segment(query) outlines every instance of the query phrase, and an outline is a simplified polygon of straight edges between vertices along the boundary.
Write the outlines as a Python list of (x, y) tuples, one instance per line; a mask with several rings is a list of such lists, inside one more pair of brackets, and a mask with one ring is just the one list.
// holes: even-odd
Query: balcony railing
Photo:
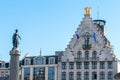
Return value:
[(75, 61), (99, 61), (99, 58), (95, 58), (92, 57), (88, 58), (75, 58)]
[(83, 44), (82, 46), (84, 50), (88, 50), (92, 48), (90, 47), (93, 45), (89, 44)]

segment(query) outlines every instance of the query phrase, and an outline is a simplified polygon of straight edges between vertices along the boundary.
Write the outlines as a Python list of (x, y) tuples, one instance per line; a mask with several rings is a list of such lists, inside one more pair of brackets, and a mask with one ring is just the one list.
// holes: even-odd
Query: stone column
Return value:
[(10, 80), (19, 80), (19, 60), (20, 52), (17, 48), (13, 48), (10, 52), (10, 57), (11, 55), (10, 62)]
[(55, 76), (55, 80), (57, 80), (57, 76), (58, 78), (57, 73), (58, 75), (57, 71), (57, 67), (56, 65), (54, 70), (55, 72), (54, 76), (55, 74), (54, 78)]
[(22, 67), (22, 72), (21, 79), (24, 80), (24, 67)]
[(108, 69), (107, 61), (106, 59), (105, 64), (105, 80), (109, 79), (106, 77), (108, 77), (107, 72), (108, 72), (107, 67)]
[(77, 75), (76, 72), (77, 74), (76, 66), (76, 62), (74, 62), (74, 80), (77, 80)]
[(30, 67), (30, 80), (33, 80), (33, 67)]
[(45, 80), (48, 80), (48, 66), (46, 66), (45, 69)]
[(67, 68), (66, 75), (66, 80), (69, 80), (69, 62), (67, 62), (66, 65), (66, 70)]

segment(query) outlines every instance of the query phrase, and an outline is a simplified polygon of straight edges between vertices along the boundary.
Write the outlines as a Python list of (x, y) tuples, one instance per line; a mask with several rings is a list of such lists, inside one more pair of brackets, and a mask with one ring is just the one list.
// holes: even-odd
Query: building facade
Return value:
[(67, 46), (67, 47), (63, 53), (59, 62), (58, 63), (58, 80), (113, 80), (115, 74), (119, 72), (120, 62), (116, 57), (112, 49), (109, 41), (106, 37), (104, 33), (105, 20), (92, 20), (92, 18), (90, 16), (90, 8), (88, 7), (86, 8), (85, 9), (85, 14), (83, 19), (81, 22), (81, 23), (77, 29), (77, 30), (73, 36), (73, 37)]
[(10, 75), (9, 70), (9, 63), (4, 61), (0, 61), (0, 80), (9, 80), (9, 73)]
[(51, 56), (43, 56), (39, 55), (41, 56), (26, 57), (21, 61), (22, 65), (21, 63), (21, 80), (57, 80), (57, 76), (58, 72), (57, 74), (58, 67), (57, 65), (58, 63), (58, 56), (55, 55)]
[[(47, 56), (40, 56), (42, 55), (34, 56), (25, 56), (20, 62), (20, 79), (23, 80), (114, 80), (114, 76), (119, 72), (120, 72), (120, 60), (117, 59), (114, 53), (110, 44), (110, 42), (106, 37), (104, 33), (105, 21), (103, 20), (92, 20), (92, 18), (90, 16), (90, 8), (88, 7), (86, 7), (84, 17), (79, 26), (75, 32), (75, 33), (71, 39), (71, 40), (64, 51), (57, 51), (55, 55)], [(9, 67), (5, 68), (7, 69), (1, 68), (0, 69), (0, 77), (2, 76), (3, 72), (6, 74), (8, 70), (8, 74), (9, 72)], [(1, 64), (0, 62), (0, 66), (2, 66)]]

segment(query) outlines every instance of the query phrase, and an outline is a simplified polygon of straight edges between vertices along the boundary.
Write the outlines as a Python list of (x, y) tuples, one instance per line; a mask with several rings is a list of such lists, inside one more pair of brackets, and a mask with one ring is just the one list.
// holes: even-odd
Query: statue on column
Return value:
[(13, 48), (18, 48), (19, 42), (19, 38), (21, 41), (21, 38), (18, 33), (18, 29), (16, 29), (14, 34), (13, 35), (12, 39), (13, 41)]

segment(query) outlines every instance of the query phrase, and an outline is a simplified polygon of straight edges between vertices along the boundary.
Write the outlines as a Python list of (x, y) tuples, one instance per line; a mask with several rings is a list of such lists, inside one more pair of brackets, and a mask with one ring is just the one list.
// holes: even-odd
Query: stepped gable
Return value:
[(110, 56), (110, 60), (114, 55), (113, 52), (110, 46), (110, 43), (106, 37), (105, 38), (104, 31), (105, 21), (103, 20), (92, 20), (92, 19), (88, 13), (86, 15), (86, 11), (85, 9), (85, 13), (84, 17), (79, 26), (77, 29), (77, 30), (73, 36), (73, 38), (71, 38), (71, 40), (67, 46), (67, 48), (65, 48), (64, 55), (62, 57), (62, 61), (74, 61), (74, 59), (78, 51), (82, 51), (84, 52), (89, 50), (92, 51), (97, 51), (98, 55), (103, 57), (101, 59), (101, 60), (105, 60), (106, 58), (106, 56)]

